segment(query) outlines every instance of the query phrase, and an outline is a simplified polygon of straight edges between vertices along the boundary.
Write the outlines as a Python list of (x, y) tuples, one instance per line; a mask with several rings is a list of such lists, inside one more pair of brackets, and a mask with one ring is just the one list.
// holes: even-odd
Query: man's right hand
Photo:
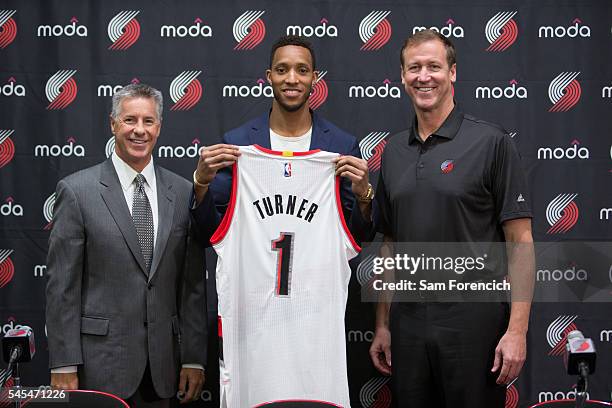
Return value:
[(51, 386), (55, 389), (70, 390), (74, 390), (78, 389), (78, 381), (77, 372), (71, 373), (51, 373)]
[(376, 369), (384, 375), (391, 375), (391, 335), (389, 329), (385, 327), (378, 327), (375, 332), (375, 336), (373, 340), (369, 351), (371, 359)]

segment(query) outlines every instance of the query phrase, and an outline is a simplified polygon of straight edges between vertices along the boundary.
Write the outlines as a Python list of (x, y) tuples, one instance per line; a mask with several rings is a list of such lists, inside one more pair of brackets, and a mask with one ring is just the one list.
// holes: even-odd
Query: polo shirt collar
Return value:
[[(463, 120), (463, 113), (455, 102), (454, 108), (444, 121), (442, 125), (434, 132), (431, 134), (448, 139), (453, 139), (458, 132)], [(422, 142), (418, 136), (418, 122), (415, 114), (411, 131), (409, 135), (409, 144), (416, 142)]]

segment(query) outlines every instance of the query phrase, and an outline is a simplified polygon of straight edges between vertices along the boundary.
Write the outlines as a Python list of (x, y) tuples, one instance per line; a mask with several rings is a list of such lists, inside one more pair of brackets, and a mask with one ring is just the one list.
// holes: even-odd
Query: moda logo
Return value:
[(519, 399), (519, 394), (517, 389), (514, 385), (517, 379), (515, 378), (511, 383), (507, 385), (506, 391), (505, 408), (517, 408), (520, 397)]
[[(10, 256), (14, 251), (11, 249), (0, 249), (0, 289), (6, 286), (12, 279), (14, 275), (14, 265), (10, 257)], [(6, 330), (4, 333), (6, 334)]]
[[(111, 97), (118, 91), (123, 88), (124, 85), (116, 85), (102, 84), (97, 87), (97, 96), (100, 97)], [(137, 78), (133, 78), (131, 81), (132, 84), (137, 84), (141, 81)]]
[(140, 13), (140, 10), (126, 10), (120, 12), (111, 19), (108, 25), (107, 30), (108, 36), (112, 43), (108, 48), (110, 50), (125, 50), (129, 48), (137, 41), (140, 36), (140, 25), (138, 21), (135, 17)]
[(264, 40), (266, 29), (264, 22), (260, 17), (266, 12), (259, 10), (247, 10), (234, 21), (233, 28), (233, 36), (238, 44), (234, 48), (234, 50), (252, 50)]
[(590, 158), (590, 152), (588, 148), (580, 145), (580, 140), (574, 139), (567, 148), (561, 147), (539, 147), (537, 153), (537, 158), (540, 160), (562, 160), (566, 159), (570, 160), (577, 159), (585, 160)]
[(603, 87), (602, 88), (602, 98), (612, 98), (612, 86), (605, 86)]
[(382, 98), (386, 98), (388, 97), (397, 99), (401, 97), (401, 91), (399, 87), (391, 85), (390, 86), (391, 82), (388, 78), (383, 81), (383, 85), (377, 87), (373, 86), (369, 86), (355, 85), (349, 87), (349, 98), (372, 98), (377, 97)]
[(547, 232), (547, 234), (560, 234), (568, 232), (577, 222), (579, 215), (579, 210), (577, 205), (574, 201), (578, 194), (560, 194), (548, 204), (546, 211), (546, 218), (550, 226), (551, 226)]
[[(440, 27), (434, 27), (436, 26), (429, 27), (429, 29), (438, 32), (446, 37), (462, 38), (465, 36), (463, 27), (459, 25), (456, 25), (455, 21), (451, 18), (449, 18), (444, 26)], [(415, 26), (412, 31), (414, 35), (417, 32), (422, 31), (428, 28), (424, 26)]]
[(105, 154), (107, 158), (110, 158), (115, 149), (115, 137), (113, 136), (111, 136), (107, 142), (105, 146)]
[(15, 216), (19, 217), (23, 216), (23, 207), (19, 204), (15, 203), (14, 198), (10, 196), (5, 199), (5, 203), (0, 206), (0, 215), (5, 216)]
[(392, 32), (392, 26), (386, 18), (392, 12), (388, 11), (373, 10), (361, 20), (359, 27), (359, 35), (362, 42), (364, 43), (360, 49), (363, 51), (370, 51), (377, 50), (384, 46), (390, 39)]
[(0, 96), (16, 96), (21, 97), (25, 96), (26, 92), (24, 86), (20, 84), (16, 84), (16, 80), (14, 77), (10, 77), (5, 85), (0, 87)]
[(212, 28), (208, 25), (204, 25), (201, 18), (197, 17), (192, 25), (188, 26), (182, 25), (177, 26), (171, 25), (162, 25), (160, 29), (160, 36), (163, 37), (183, 38), (188, 36), (193, 38), (200, 37), (212, 37), (213, 33)]
[(328, 25), (329, 21), (325, 18), (322, 18), (319, 25), (313, 26), (305, 25), (307, 26), (301, 26), (295, 25), (287, 27), (286, 32), (287, 35), (295, 35), (303, 37), (311, 37), (315, 36), (320, 38), (325, 37), (338, 37), (338, 28), (334, 25)]
[(501, 98), (512, 99), (516, 98), (521, 99), (528, 99), (528, 92), (526, 88), (522, 86), (517, 86), (519, 82), (513, 79), (509, 81), (509, 85), (503, 88), (498, 86), (494, 87), (481, 86), (476, 88), (475, 93), (476, 99), (499, 99)]
[(374, 331), (368, 330), (369, 331), (355, 330), (349, 330), (347, 334), (347, 342), (352, 343), (370, 343), (374, 340), (375, 335)]
[(35, 278), (41, 278), (45, 276), (47, 267), (46, 265), (35, 265), (34, 267), (34, 271), (33, 273)]
[(15, 147), (13, 142), (10, 137), (14, 132), (14, 130), (0, 130), (0, 168), (5, 166), (13, 159), (15, 152)]
[(173, 79), (170, 85), (169, 91), (171, 99), (175, 104), (169, 109), (172, 111), (182, 111), (191, 109), (198, 103), (202, 96), (202, 84), (197, 78), (203, 71), (184, 71)]
[(232, 85), (225, 85), (222, 90), (222, 97), (254, 97), (256, 98), (261, 97), (273, 97), (273, 90), (270, 85), (266, 85), (266, 80), (260, 78), (256, 81), (257, 85), (250, 86), (244, 85), (240, 86)]
[(321, 106), (327, 99), (329, 91), (326, 81), (323, 79), (327, 72), (328, 71), (319, 71), (317, 79), (313, 86), (311, 93), (308, 100), (309, 106), (312, 110), (315, 110)]
[(77, 25), (78, 19), (73, 16), (69, 21), (71, 23), (64, 26), (60, 25), (39, 25), (37, 29), (37, 37), (59, 37), (63, 36), (72, 37), (72, 36), (87, 37), (88, 35), (88, 28), (84, 25)]
[(43, 215), (47, 223), (43, 228), (45, 230), (51, 230), (53, 223), (53, 213), (54, 207), (56, 200), (56, 193), (52, 193), (45, 201), (43, 205)]
[(554, 356), (559, 356), (564, 353), (567, 340), (567, 335), (572, 331), (578, 329), (574, 322), (578, 317), (578, 315), (560, 315), (552, 322), (549, 325), (546, 332), (546, 338), (551, 349), (547, 355)]
[(12, 17), (16, 12), (16, 10), (0, 10), (0, 49), (4, 49), (13, 42), (16, 36), (17, 32), (17, 25)]
[(576, 264), (566, 269), (562, 268), (550, 270), (548, 269), (541, 269), (537, 270), (536, 275), (536, 281), (548, 282), (553, 281), (557, 282), (562, 281), (588, 281), (588, 272), (584, 269), (576, 268)]
[(612, 342), (612, 330), (608, 330), (604, 329), (605, 330), (601, 330), (600, 335), (600, 342)]
[(487, 23), (485, 27), (485, 36), (490, 45), (486, 49), (486, 51), (495, 52), (501, 52), (506, 50), (516, 41), (518, 34), (518, 26), (513, 18), (517, 13), (517, 11), (513, 11), (509, 12), (499, 12), (492, 17)]
[(367, 161), (369, 172), (375, 172), (380, 170), (382, 154), (386, 145), (386, 138), (389, 136), (390, 132), (371, 132), (359, 142), (360, 151), (363, 159)]
[(183, 157), (194, 158), (199, 157), (200, 153), (201, 153), (205, 146), (200, 146), (201, 143), (199, 139), (195, 138), (191, 143), (191, 146), (183, 147), (185, 146), (171, 146), (165, 145), (159, 146), (158, 151), (158, 157), (163, 158), (185, 158)]
[(591, 36), (591, 30), (589, 26), (582, 24), (582, 20), (578, 18), (575, 18), (570, 26), (566, 27), (562, 26), (552, 27), (554, 26), (540, 26), (538, 30), (538, 38), (561, 38), (568, 37), (572, 38), (579, 37), (585, 38)]
[[(538, 399), (539, 403), (548, 401), (567, 400), (576, 400), (576, 393), (575, 389), (566, 392), (560, 391), (543, 391), (538, 393)], [(590, 400), (590, 396), (588, 392), (585, 392), (586, 396), (586, 400)]]
[(608, 220), (612, 219), (612, 208), (607, 208), (603, 207), (605, 208), (601, 208), (599, 215), (600, 220)]
[(65, 145), (36, 145), (34, 149), (34, 153), (35, 157), (57, 157), (61, 156), (66, 157), (70, 157), (74, 156), (79, 157), (85, 157), (85, 149), (83, 145), (76, 144), (76, 139), (73, 137), (69, 137)]
[(549, 112), (564, 112), (568, 110), (578, 103), (581, 95), (581, 88), (580, 84), (576, 79), (581, 72), (562, 72), (551, 81), (548, 90), (549, 98), (553, 105), (549, 110)]
[(390, 377), (374, 377), (364, 384), (360, 390), (359, 397), (361, 404), (364, 408), (389, 408), (391, 405), (391, 391), (389, 385), (387, 384), (390, 380)]
[(73, 102), (77, 95), (78, 91), (77, 85), (74, 79), (72, 78), (77, 71), (75, 70), (59, 70), (49, 78), (46, 84), (45, 89), (46, 96), (49, 102), (50, 102), (46, 109), (51, 110), (57, 110), (64, 109)]
[[(5, 335), (11, 330), (16, 329), (14, 330), (29, 328), (27, 329), (31, 329), (30, 327), (26, 325), (22, 325), (18, 323), (16, 325), (16, 318), (11, 316), (7, 319), (7, 323), (1, 326), (1, 330), (3, 335)], [(0, 258), (1, 260), (1, 255)]]

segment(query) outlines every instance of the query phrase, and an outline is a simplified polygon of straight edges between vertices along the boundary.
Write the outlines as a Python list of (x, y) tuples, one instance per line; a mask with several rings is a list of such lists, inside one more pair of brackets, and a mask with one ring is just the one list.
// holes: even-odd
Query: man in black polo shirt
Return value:
[[(452, 86), (456, 78), (455, 48), (447, 38), (432, 30), (417, 32), (405, 41), (400, 55), (402, 82), (413, 103), (416, 114), (412, 128), (391, 138), (384, 152), (376, 196), (380, 211), (379, 230), (388, 246), (393, 242), (515, 242), (532, 248), (531, 213), (525, 180), (516, 148), (508, 135), (499, 127), (462, 113), (453, 100)], [(380, 301), (377, 308), (376, 333), (370, 351), (372, 361), (379, 371), (392, 375), (393, 399), (397, 407), (471, 407), (493, 408), (504, 406), (506, 385), (518, 376), (526, 356), (526, 335), (531, 304), (529, 296), (513, 302), (510, 308), (507, 303), (432, 302), (392, 303)], [(527, 262), (527, 288), (532, 284), (531, 262)], [(508, 253), (509, 264), (513, 262), (513, 254)]]

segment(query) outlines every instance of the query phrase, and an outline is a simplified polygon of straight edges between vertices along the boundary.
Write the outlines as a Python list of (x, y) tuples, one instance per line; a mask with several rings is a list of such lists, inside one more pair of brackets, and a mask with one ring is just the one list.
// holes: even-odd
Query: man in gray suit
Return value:
[(160, 132), (162, 113), (162, 94), (157, 90), (145, 84), (131, 84), (114, 94), (110, 125), (115, 138), (115, 152), (108, 160), (64, 178), (58, 183), (47, 263), (46, 314), (52, 386), (64, 389), (92, 389), (106, 391), (128, 400), (134, 406), (169, 406), (170, 400), (179, 390), (183, 403), (198, 398), (203, 384), (207, 341), (203, 246), (198, 241), (190, 217), (191, 182), (153, 163), (152, 152)]

